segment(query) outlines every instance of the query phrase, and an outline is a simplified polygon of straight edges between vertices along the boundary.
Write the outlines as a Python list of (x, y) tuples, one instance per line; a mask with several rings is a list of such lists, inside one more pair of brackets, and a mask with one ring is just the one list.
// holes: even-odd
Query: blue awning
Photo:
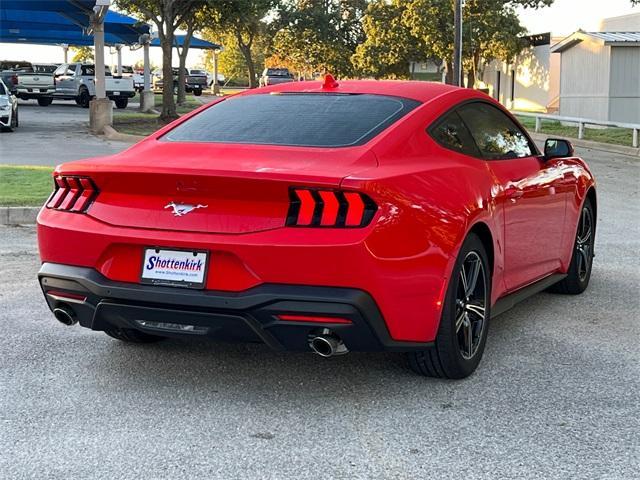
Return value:
[[(210, 42), (196, 37), (192, 37), (190, 43), (190, 48), (201, 49), (222, 49), (221, 45)], [(184, 43), (185, 35), (175, 35), (175, 45), (182, 47), (183, 43)], [(158, 47), (160, 46), (160, 42), (158, 38), (152, 40), (150, 45)]]
[[(3, 1), (0, 11), (0, 42), (9, 43), (21, 43), (55, 45), (64, 44), (80, 46), (93, 45), (93, 36), (86, 33), (90, 24), (89, 17), (96, 0), (13, 0), (9, 2)], [(131, 45), (137, 43), (140, 35), (149, 33), (149, 26), (127, 16), (116, 12), (108, 11), (104, 19), (105, 39), (105, 45), (124, 44)]]

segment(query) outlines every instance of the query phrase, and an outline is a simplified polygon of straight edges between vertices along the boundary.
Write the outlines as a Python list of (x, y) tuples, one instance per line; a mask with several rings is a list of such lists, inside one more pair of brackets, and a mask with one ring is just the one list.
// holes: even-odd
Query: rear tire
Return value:
[(53, 99), (52, 97), (39, 97), (37, 100), (39, 106), (45, 107), (50, 105), (52, 103)]
[(193, 95), (196, 96), (201, 96), (202, 94), (202, 90), (198, 89), (194, 89), (193, 91)]
[(581, 210), (570, 266), (566, 276), (563, 280), (552, 286), (548, 290), (555, 293), (566, 294), (579, 294), (585, 291), (588, 286), (590, 279), (594, 254), (596, 215), (591, 201), (588, 197), (584, 202)]
[(459, 379), (469, 376), (475, 371), (482, 357), (486, 342), (490, 315), (491, 283), (491, 271), (485, 248), (478, 236), (471, 233), (463, 243), (447, 290), (440, 323), (434, 347), (428, 350), (408, 353), (409, 367), (417, 373), (425, 376), (442, 378)]
[(83, 88), (80, 92), (75, 102), (83, 108), (89, 108), (89, 104), (91, 99), (91, 97), (87, 89)]
[(152, 335), (146, 333), (138, 330), (126, 328), (119, 328), (115, 329), (105, 330), (106, 335), (118, 340), (129, 343), (136, 343), (140, 344), (157, 342), (165, 339), (163, 337)]
[(128, 98), (124, 97), (126, 98), (117, 98), (114, 100), (115, 104), (118, 109), (124, 109), (127, 107), (128, 103)]

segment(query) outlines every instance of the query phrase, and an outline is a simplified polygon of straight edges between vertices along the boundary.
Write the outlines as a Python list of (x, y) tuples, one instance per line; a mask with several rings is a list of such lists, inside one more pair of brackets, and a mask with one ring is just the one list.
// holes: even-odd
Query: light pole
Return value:
[(454, 13), (454, 44), (453, 67), (453, 84), (457, 86), (462, 86), (462, 14), (463, 0), (455, 0)]

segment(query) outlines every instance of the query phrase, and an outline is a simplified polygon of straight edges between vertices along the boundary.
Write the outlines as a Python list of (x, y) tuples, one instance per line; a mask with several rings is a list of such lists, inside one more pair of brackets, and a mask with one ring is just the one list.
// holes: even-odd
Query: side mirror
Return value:
[(544, 154), (545, 160), (549, 160), (555, 158), (559, 158), (570, 157), (574, 155), (574, 149), (572, 145), (569, 141), (562, 139), (546, 139), (544, 147)]

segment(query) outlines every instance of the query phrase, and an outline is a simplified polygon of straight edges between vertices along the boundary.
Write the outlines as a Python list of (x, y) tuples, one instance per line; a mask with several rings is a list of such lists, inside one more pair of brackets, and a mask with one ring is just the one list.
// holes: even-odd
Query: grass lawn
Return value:
[[(584, 139), (599, 142), (615, 144), (627, 146), (632, 146), (632, 130), (612, 127), (610, 128), (597, 129), (591, 128), (585, 128), (584, 133)], [(559, 121), (542, 120), (542, 126), (541, 133), (551, 135), (555, 135), (572, 138), (578, 138), (578, 126), (564, 126)], [(530, 117), (517, 116), (520, 122), (532, 133), (535, 129), (535, 119)]]
[(51, 173), (53, 168), (49, 167), (33, 166), (18, 166), (0, 165), (0, 206), (41, 206), (52, 192), (53, 188), (53, 181)]

